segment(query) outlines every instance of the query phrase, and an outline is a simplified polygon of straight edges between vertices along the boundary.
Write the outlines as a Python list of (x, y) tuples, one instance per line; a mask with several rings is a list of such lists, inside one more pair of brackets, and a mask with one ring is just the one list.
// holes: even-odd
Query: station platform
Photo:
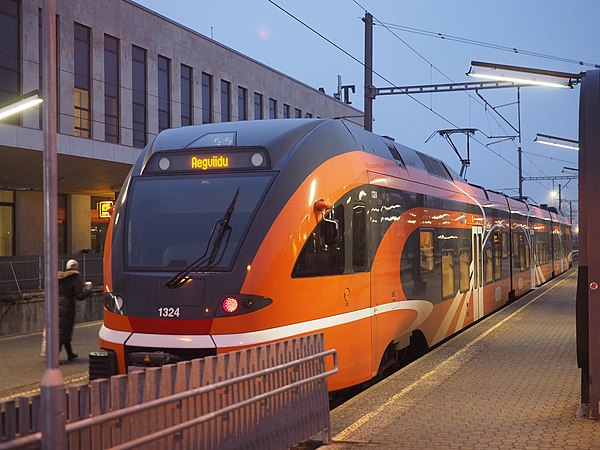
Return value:
[(332, 429), (332, 443), (322, 448), (343, 449), (375, 448), (389, 449), (600, 449), (600, 421), (576, 418), (580, 403), (580, 372), (576, 360), (575, 301), (578, 269), (573, 269), (551, 282), (531, 292), (434, 349), (426, 355), (331, 411)]
[[(42, 337), (40, 332), (19, 335), (0, 337), (0, 401), (14, 399), (20, 396), (40, 393), (40, 383), (46, 368), (46, 359), (40, 355), (41, 351)], [(60, 368), (65, 384), (85, 382), (88, 378), (89, 352), (99, 349), (99, 332), (102, 322), (96, 321), (76, 324), (73, 335), (73, 349), (79, 355), (79, 359), (68, 363), (64, 348), (59, 356)]]

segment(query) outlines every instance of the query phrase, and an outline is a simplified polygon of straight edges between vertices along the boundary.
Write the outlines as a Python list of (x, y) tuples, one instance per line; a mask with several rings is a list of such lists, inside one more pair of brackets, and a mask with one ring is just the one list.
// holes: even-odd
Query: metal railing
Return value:
[[(337, 355), (335, 350), (324, 351), (323, 334), (317, 334), (191, 361), (114, 376), (109, 379), (95, 380), (88, 385), (69, 386), (65, 395), (67, 449), (128, 449), (137, 447), (147, 449), (286, 449), (317, 435), (327, 444), (330, 439), (330, 422), (327, 377), (337, 373)], [(0, 450), (20, 448), (39, 448), (43, 437), (40, 431), (41, 405), (40, 395), (0, 403)], [(327, 356), (333, 356), (333, 363), (327, 371)]]
[[(10, 256), (0, 257), (0, 294), (9, 293), (18, 293), (40, 291), (44, 290), (44, 255), (24, 255), (22, 256)], [(80, 266), (79, 270), (86, 281), (91, 281), (96, 285), (103, 285), (103, 258), (102, 254), (90, 253), (79, 253), (68, 255), (60, 255), (58, 263), (60, 270), (64, 270), (65, 263), (70, 259), (75, 259), (79, 262)]]

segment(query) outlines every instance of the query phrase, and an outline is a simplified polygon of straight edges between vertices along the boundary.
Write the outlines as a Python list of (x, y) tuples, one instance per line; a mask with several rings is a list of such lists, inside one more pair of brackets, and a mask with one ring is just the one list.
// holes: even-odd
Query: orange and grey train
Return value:
[(104, 274), (106, 303), (99, 341), (121, 374), (134, 365), (152, 365), (207, 356), (251, 346), (319, 332), (324, 333), (326, 347), (337, 350), (340, 371), (329, 380), (330, 391), (369, 381), (407, 349), (418, 354), (571, 266), (571, 227), (562, 213), (533, 206), (465, 182), (443, 162), (372, 133), (348, 121), (329, 119), (283, 119), (209, 124), (164, 130), (147, 146), (132, 169), (117, 200), (107, 236)]

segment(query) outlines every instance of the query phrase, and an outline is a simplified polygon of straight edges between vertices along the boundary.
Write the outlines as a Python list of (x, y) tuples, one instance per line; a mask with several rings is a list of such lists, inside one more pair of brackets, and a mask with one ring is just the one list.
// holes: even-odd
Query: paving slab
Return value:
[(337, 449), (375, 448), (380, 449), (600, 449), (600, 421), (576, 418), (580, 402), (580, 371), (576, 362), (575, 299), (577, 279), (575, 268), (474, 325), (386, 379), (355, 397), (332, 411), (332, 442), (326, 447)]

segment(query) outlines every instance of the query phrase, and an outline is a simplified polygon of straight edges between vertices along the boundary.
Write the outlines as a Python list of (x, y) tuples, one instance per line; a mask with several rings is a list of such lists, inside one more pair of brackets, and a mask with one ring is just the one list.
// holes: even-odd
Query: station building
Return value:
[[(102, 251), (108, 220), (99, 217), (97, 205), (102, 201), (115, 199), (123, 181), (144, 146), (163, 129), (210, 122), (305, 117), (351, 117), (361, 123), (361, 112), (322, 90), (307, 85), (133, 2), (126, 0), (108, 0), (96, 1), (61, 0), (57, 2), (58, 154), (58, 231), (59, 254)], [(0, 121), (0, 256), (39, 255), (44, 251), (43, 139), (42, 106)], [(0, 0), (0, 107), (14, 102), (27, 93), (42, 89), (43, 0)]]

